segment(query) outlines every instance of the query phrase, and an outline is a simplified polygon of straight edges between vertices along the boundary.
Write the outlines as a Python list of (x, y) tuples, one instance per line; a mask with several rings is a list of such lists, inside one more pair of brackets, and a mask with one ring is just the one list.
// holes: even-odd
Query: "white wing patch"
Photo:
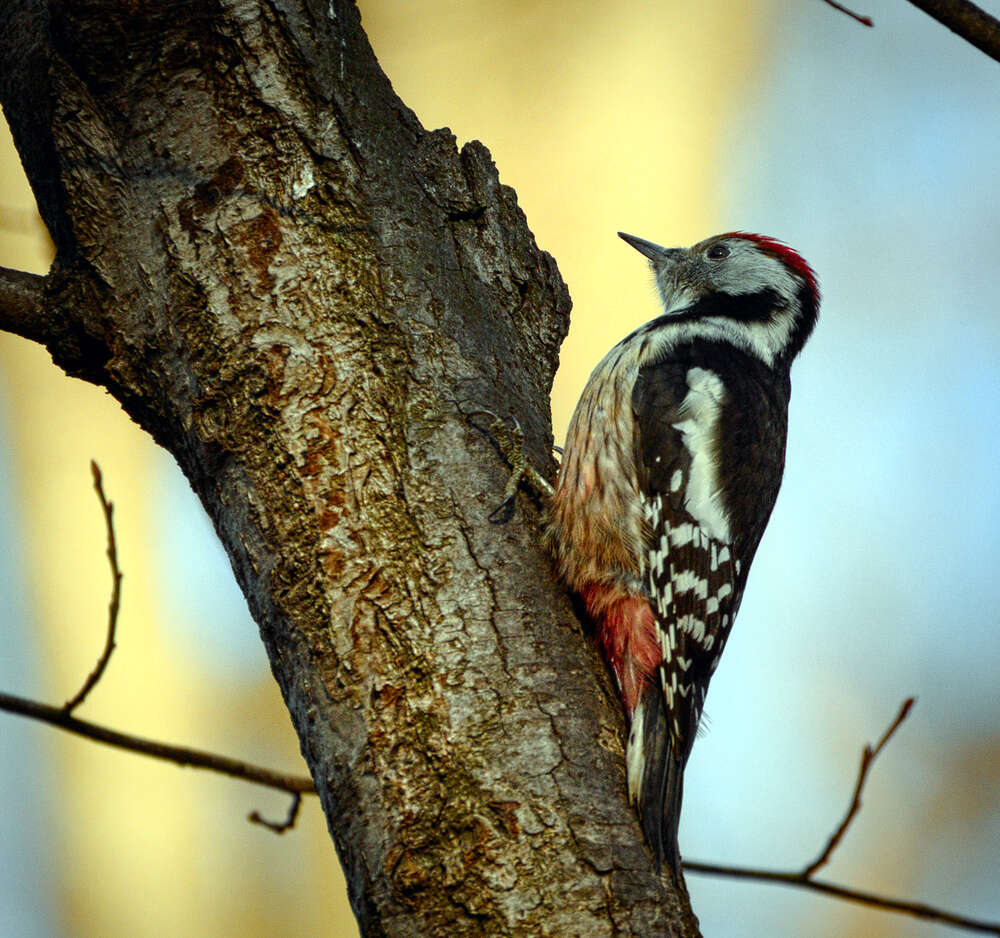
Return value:
[(673, 425), (681, 434), (692, 461), (684, 505), (706, 534), (712, 539), (723, 542), (730, 541), (729, 524), (721, 502), (716, 461), (714, 453), (717, 437), (717, 425), (726, 394), (722, 381), (714, 372), (695, 366), (687, 371), (688, 392), (680, 409), (686, 418)]

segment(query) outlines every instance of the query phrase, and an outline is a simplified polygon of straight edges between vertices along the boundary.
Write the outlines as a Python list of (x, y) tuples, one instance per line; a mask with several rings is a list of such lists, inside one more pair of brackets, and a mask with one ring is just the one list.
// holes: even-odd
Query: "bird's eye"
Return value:
[(707, 258), (714, 260), (720, 260), (730, 256), (730, 251), (729, 247), (722, 243), (718, 243), (710, 247), (707, 253)]

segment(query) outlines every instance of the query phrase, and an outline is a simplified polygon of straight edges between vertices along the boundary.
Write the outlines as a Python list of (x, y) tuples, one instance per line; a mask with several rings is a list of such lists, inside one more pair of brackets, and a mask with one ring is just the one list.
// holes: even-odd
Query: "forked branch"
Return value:
[(866, 744), (863, 750), (852, 799), (845, 815), (816, 859), (799, 871), (782, 871), (685, 861), (684, 868), (689, 872), (732, 878), (747, 879), (799, 887), (871, 907), (903, 914), (963, 929), (987, 934), (1000, 935), (1000, 924), (972, 918), (918, 902), (890, 898), (813, 878), (814, 873), (828, 862), (860, 810), (862, 793), (874, 762), (910, 712), (915, 701), (913, 697), (905, 699), (892, 723), (874, 746)]
[(91, 465), (95, 489), (102, 507), (107, 533), (107, 553), (112, 575), (112, 586), (105, 646), (94, 669), (76, 694), (61, 708), (0, 692), (0, 710), (42, 721), (71, 733), (118, 748), (185, 766), (202, 768), (287, 792), (293, 795), (292, 809), (284, 823), (265, 822), (256, 811), (249, 819), (281, 834), (294, 825), (302, 794), (316, 794), (311, 778), (277, 772), (242, 761), (192, 748), (159, 742), (124, 733), (74, 717), (73, 713), (102, 678), (115, 647), (116, 628), (120, 606), (122, 575), (118, 563), (116, 540), (113, 521), (113, 505), (105, 496), (100, 469), (92, 460)]
[(865, 906), (903, 914), (969, 931), (1000, 936), (1000, 924), (968, 917), (922, 903), (896, 899), (862, 891), (821, 880), (803, 878), (801, 873), (776, 871), (685, 861), (684, 866), (686, 871), (724, 877), (774, 883), (802, 888)]
[(916, 699), (911, 696), (903, 702), (895, 719), (874, 747), (867, 743), (863, 750), (858, 774), (852, 799), (844, 818), (831, 836), (825, 848), (812, 863), (808, 864), (801, 872), (801, 876), (806, 879), (811, 878), (815, 872), (828, 863), (833, 853), (856, 816), (861, 806), (861, 796), (872, 765), (890, 739), (908, 715)]

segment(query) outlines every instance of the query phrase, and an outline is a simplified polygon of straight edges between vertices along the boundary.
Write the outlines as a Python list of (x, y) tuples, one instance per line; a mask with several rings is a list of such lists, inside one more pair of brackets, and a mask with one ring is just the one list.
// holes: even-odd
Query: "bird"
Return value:
[(742, 599), (750, 567), (778, 495), (784, 468), (791, 366), (815, 327), (821, 298), (815, 273), (800, 254), (776, 238), (734, 230), (683, 248), (668, 248), (620, 231), (619, 236), (649, 261), (664, 310), (619, 341), (592, 370), (572, 417), (546, 519), (546, 538), (563, 582), (579, 597), (594, 628), (594, 638), (615, 681), (629, 725), (625, 762), (627, 787), (658, 869), (680, 876), (681, 860), (677, 837), (683, 794), (683, 776), (701, 721), (710, 680), (718, 665)]

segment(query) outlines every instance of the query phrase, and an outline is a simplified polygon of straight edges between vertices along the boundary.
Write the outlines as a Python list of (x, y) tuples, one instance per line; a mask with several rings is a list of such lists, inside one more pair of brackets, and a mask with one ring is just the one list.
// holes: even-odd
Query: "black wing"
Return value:
[[(783, 463), (784, 426), (782, 413), (779, 456), (750, 452), (742, 461), (730, 458), (716, 442), (724, 437), (729, 449), (731, 434), (751, 449), (772, 449), (773, 404), (717, 362), (709, 364), (702, 349), (689, 349), (689, 354), (641, 369), (633, 393), (636, 465), (644, 498), (646, 530), (643, 578), (657, 622), (662, 659), (655, 684), (648, 688), (641, 702), (641, 720), (632, 719), (636, 730), (641, 726), (644, 759), (635, 761), (643, 776), (630, 785), (637, 796), (646, 834), (660, 863), (665, 859), (676, 872), (680, 862), (676, 838), (682, 798), (683, 771), (696, 735), (710, 681), (728, 637), (741, 599), (749, 564), (776, 496)], [(728, 539), (713, 538), (705, 524), (706, 511), (689, 492), (694, 460), (681, 427), (691, 427), (692, 411), (684, 403), (693, 389), (688, 377), (694, 367), (710, 371), (727, 391), (699, 439), (711, 454), (725, 514), (733, 520), (733, 505), (724, 498), (731, 488), (747, 502), (734, 507), (761, 515), (749, 532), (740, 524), (731, 525)], [(766, 432), (757, 440), (741, 423), (748, 406)], [(745, 533), (738, 537), (731, 533), (737, 528)]]

